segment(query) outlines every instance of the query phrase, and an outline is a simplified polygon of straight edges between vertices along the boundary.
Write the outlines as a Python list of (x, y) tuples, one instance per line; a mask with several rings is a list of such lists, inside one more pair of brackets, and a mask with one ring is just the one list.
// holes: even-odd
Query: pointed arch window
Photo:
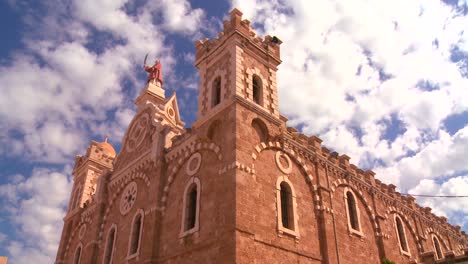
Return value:
[(79, 245), (76, 250), (74, 256), (74, 258), (73, 263), (75, 264), (79, 264), (81, 259), (82, 247), (83, 246)]
[(292, 235), (299, 239), (299, 231), (297, 219), (296, 206), (296, 197), (294, 189), (292, 184), (286, 176), (282, 176), (278, 178), (276, 186), (277, 194), (277, 200), (278, 220), (277, 218), (278, 226), (278, 230), (280, 233), (284, 233)]
[(187, 184), (184, 192), (183, 201), (182, 221), (181, 228), (180, 237), (193, 233), (199, 230), (200, 199), (201, 187), (199, 179), (196, 177), (192, 177)]
[(114, 252), (116, 236), (116, 227), (114, 224), (109, 230), (106, 241), (106, 243), (104, 255), (104, 259), (103, 264), (108, 264), (112, 263), (112, 260)]
[(440, 245), (438, 238), (434, 235), (433, 236), (433, 243), (436, 254), (437, 259), (439, 259), (443, 258), (443, 256)]
[(395, 215), (395, 223), (397, 236), (401, 252), (406, 255), (410, 255), (409, 250), (407, 242), (405, 229), (403, 223), (401, 219), (398, 215)]
[(260, 77), (258, 75), (254, 74), (252, 78), (252, 86), (253, 92), (252, 90), (253, 100), (256, 104), (263, 105), (263, 92), (262, 81)]
[(349, 188), (345, 188), (344, 193), (344, 195), (346, 210), (348, 225), (348, 229), (350, 233), (356, 234), (362, 236), (363, 236), (362, 229), (360, 223), (360, 211), (357, 202), (356, 196), (353, 191)]
[(143, 210), (140, 209), (133, 218), (132, 225), (129, 242), (129, 250), (128, 254), (130, 259), (131, 258), (136, 256), (140, 253), (139, 252), (141, 241), (143, 222)]
[(212, 86), (212, 105), (213, 107), (217, 105), (221, 102), (221, 77), (218, 77), (213, 81)]

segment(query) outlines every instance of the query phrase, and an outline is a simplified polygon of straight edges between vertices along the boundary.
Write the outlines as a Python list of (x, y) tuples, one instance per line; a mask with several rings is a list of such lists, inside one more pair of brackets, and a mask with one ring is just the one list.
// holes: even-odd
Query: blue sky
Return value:
[[(377, 5), (361, 0), (339, 3), (335, 1), (265, 0), (205, 1), (169, 0), (57, 0), (41, 1), (5, 0), (0, 3), (0, 91), (0, 207), (0, 254), (14, 259), (10, 263), (53, 262), (72, 183), (70, 174), (74, 155), (83, 153), (90, 140), (100, 141), (109, 133), (111, 143), (119, 149), (123, 134), (135, 111), (133, 100), (144, 85), (145, 74), (140, 67), (147, 52), (150, 60), (162, 59), (166, 93), (176, 92), (184, 121), (189, 125), (196, 119), (198, 76), (193, 66), (194, 54), (193, 41), (207, 37), (214, 38), (221, 29), (223, 19), (232, 7), (238, 7), (251, 22), (259, 35), (272, 34), (282, 39), (282, 63), (278, 72), (280, 111), (289, 118), (289, 125), (299, 127), (303, 133), (320, 135), (326, 146), (352, 157), (352, 162), (365, 169), (373, 169), (384, 182), (396, 184), (401, 192), (441, 195), (468, 195), (468, 2), (464, 0), (379, 1)], [(468, 199), (428, 199), (417, 199), (423, 205), (433, 207), (435, 214), (448, 216), (450, 222), (468, 230)]]

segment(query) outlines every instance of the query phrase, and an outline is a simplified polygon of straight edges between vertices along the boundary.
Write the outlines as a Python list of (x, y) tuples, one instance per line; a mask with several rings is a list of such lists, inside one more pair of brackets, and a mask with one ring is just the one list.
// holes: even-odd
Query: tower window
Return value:
[(355, 198), (352, 192), (348, 191), (346, 193), (346, 200), (347, 206), (348, 218), (349, 224), (351, 228), (357, 231), (360, 231), (359, 221), (358, 217), (357, 206)]
[(401, 250), (406, 253), (410, 253), (409, 252), (407, 244), (405, 231), (401, 220), (399, 216), (396, 216), (395, 219), (396, 226), (398, 238)]
[(212, 90), (212, 105), (213, 107), (217, 105), (221, 102), (221, 79), (222, 78), (218, 77), (213, 81)]
[(196, 232), (199, 229), (200, 199), (200, 192), (201, 192), (199, 179), (193, 176), (188, 183), (185, 189), (183, 198), (183, 202), (182, 223), (180, 237)]
[(297, 238), (299, 237), (299, 233), (297, 223), (295, 193), (291, 183), (286, 176), (282, 176), (278, 178), (276, 187), (277, 193), (277, 199), (278, 220), (278, 230), (280, 233), (284, 233), (295, 236)]
[(253, 101), (258, 104), (261, 105), (263, 105), (263, 95), (262, 90), (263, 92), (262, 86), (262, 82), (259, 76), (257, 75), (253, 75), (252, 80), (253, 97)]
[(110, 264), (112, 260), (114, 247), (115, 241), (116, 232), (116, 228), (115, 227), (111, 227), (107, 237), (107, 241), (105, 249), (104, 260), (104, 264)]
[(135, 216), (133, 221), (129, 247), (129, 256), (132, 256), (138, 254), (140, 243), (142, 227), (143, 215), (142, 211), (139, 211)]
[(443, 257), (441, 249), (440, 244), (437, 237), (435, 236), (433, 236), (433, 242), (436, 253), (437, 260), (438, 259), (444, 258)]
[(75, 252), (74, 259), (73, 263), (75, 264), (79, 264), (80, 262), (82, 247), (81, 245), (80, 245)]

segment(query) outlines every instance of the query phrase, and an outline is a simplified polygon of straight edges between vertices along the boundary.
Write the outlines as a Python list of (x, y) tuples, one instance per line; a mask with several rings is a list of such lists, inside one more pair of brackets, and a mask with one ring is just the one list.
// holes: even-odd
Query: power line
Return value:
[(439, 198), (468, 198), (468, 196), (466, 195), (433, 195), (417, 194), (404, 194), (403, 192), (403, 195), (408, 195), (420, 197), (424, 197)]

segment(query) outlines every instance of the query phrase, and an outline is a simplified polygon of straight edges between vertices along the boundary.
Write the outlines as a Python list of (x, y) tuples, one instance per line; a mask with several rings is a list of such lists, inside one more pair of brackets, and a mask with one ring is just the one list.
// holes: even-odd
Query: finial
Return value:
[(108, 140), (109, 136), (107, 133), (105, 136), (104, 142), (107, 143), (108, 143)]

